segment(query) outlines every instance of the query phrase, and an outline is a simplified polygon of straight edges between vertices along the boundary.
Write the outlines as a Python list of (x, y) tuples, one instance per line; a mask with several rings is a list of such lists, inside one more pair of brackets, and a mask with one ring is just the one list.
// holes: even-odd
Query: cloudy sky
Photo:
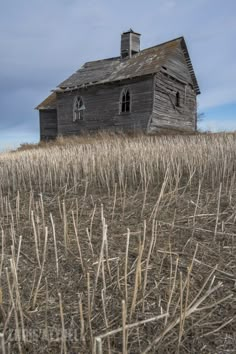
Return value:
[(199, 111), (205, 114), (200, 128), (214, 130), (236, 130), (236, 43), (236, 0), (128, 0), (46, 0), (0, 0), (0, 149), (11, 147), (24, 142), (36, 142), (39, 138), (38, 113), (33, 108), (43, 100), (56, 85), (65, 79), (85, 62), (119, 55), (120, 45), (120, 34), (130, 28), (142, 34), (141, 41), (141, 49), (184, 35), (186, 40), (192, 61), (202, 94), (199, 97)]

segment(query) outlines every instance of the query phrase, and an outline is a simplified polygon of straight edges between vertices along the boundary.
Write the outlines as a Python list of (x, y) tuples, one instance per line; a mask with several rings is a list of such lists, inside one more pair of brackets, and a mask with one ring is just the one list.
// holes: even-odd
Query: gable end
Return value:
[(184, 54), (187, 65), (192, 79), (194, 90), (195, 91), (197, 95), (201, 93), (200, 90), (193, 67), (190, 57), (187, 47), (186, 43), (183, 37), (182, 36), (181, 45), (182, 49)]

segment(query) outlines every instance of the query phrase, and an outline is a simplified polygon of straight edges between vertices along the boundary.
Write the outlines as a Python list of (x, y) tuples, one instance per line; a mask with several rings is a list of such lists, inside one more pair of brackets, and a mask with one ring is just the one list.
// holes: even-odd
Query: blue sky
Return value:
[(39, 138), (38, 113), (33, 108), (46, 97), (53, 88), (81, 66), (85, 62), (119, 55), (120, 45), (120, 34), (130, 28), (142, 34), (141, 41), (141, 49), (184, 35), (186, 40), (196, 75), (202, 92), (199, 98), (199, 111), (204, 113), (204, 120), (199, 124), (201, 128), (215, 131), (222, 130), (236, 130), (236, 65), (235, 61), (236, 51), (235, 41), (236, 35), (236, 0), (154, 0), (145, 1), (135, 0), (85, 0), (10, 0), (6, 1), (0, 0), (0, 149), (9, 148), (24, 142), (37, 142)]

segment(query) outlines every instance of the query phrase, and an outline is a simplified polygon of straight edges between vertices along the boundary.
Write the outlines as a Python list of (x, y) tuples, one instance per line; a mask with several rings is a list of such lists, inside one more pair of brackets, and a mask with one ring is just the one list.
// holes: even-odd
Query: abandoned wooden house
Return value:
[(191, 62), (185, 40), (181, 37), (140, 51), (140, 34), (130, 30), (121, 34), (121, 52), (119, 57), (87, 62), (76, 72), (66, 80), (61, 83), (43, 102), (36, 107), (39, 111), (40, 121), (40, 136), (41, 140), (54, 138), (59, 135), (73, 135), (100, 130), (144, 131), (150, 133), (158, 131), (174, 130), (183, 131), (195, 131), (197, 124), (197, 112), (196, 97), (200, 92)]

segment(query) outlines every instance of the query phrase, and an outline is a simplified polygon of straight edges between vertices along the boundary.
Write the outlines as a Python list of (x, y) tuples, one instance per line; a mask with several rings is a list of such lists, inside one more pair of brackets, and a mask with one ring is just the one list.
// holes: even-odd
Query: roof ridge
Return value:
[[(147, 50), (161, 46), (175, 41), (184, 39), (183, 35), (174, 39), (166, 41), (156, 45), (149, 47), (143, 49), (139, 52), (133, 55), (133, 57), (134, 57), (140, 53)], [(106, 61), (118, 59), (121, 59), (121, 56), (115, 56), (117, 57), (113, 57), (107, 58), (94, 60), (86, 62), (82, 65), (82, 67), (86, 65), (86, 64), (95, 63), (96, 63), (100, 61)], [(124, 58), (127, 59), (131, 59), (129, 58)]]
[(110, 61), (122, 58), (119, 56), (115, 57), (112, 57), (108, 58), (100, 59), (89, 61), (84, 63), (83, 66), (85, 66), (87, 64), (101, 62), (106, 61)]
[[(180, 37), (178, 37), (174, 39), (166, 41), (156, 45), (142, 49), (139, 53), (136, 54), (139, 54), (141, 52), (154, 48), (164, 45), (165, 45), (169, 43), (174, 42), (178, 40), (182, 40), (185, 38), (182, 36)], [(136, 55), (135, 53), (134, 57)]]

